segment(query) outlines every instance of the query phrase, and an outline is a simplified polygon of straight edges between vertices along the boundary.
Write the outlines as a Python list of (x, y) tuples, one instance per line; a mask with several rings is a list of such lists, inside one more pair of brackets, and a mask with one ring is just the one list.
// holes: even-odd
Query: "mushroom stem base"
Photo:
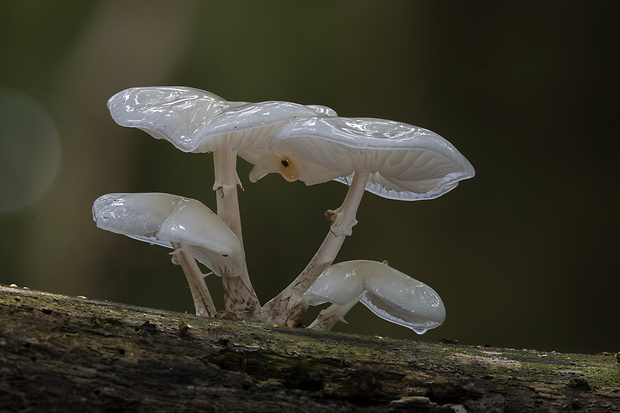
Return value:
[(337, 304), (332, 304), (326, 309), (321, 311), (319, 315), (307, 328), (323, 331), (330, 331), (333, 326), (339, 322), (347, 323), (344, 319), (344, 315), (362, 298), (365, 292), (362, 292), (357, 298), (346, 304), (341, 305)]
[(307, 266), (287, 288), (263, 306), (262, 313), (263, 321), (284, 325), (289, 324), (301, 324), (301, 319), (308, 309), (308, 304), (303, 300), (302, 296), (315, 281), (322, 272), (333, 263), (347, 235), (351, 235), (351, 227), (357, 223), (355, 217), (370, 174), (369, 170), (355, 171), (353, 179), (342, 205), (334, 211), (335, 216), (325, 239)]

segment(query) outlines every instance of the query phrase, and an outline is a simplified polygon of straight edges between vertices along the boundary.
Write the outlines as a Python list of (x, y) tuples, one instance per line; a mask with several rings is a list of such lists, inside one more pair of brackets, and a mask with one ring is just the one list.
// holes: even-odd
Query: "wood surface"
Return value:
[(425, 342), (315, 331), (304, 329), (210, 318), (8, 287), (0, 287), (0, 412), (378, 412), (519, 412), (542, 411), (611, 412), (620, 411), (620, 365), (616, 354), (587, 355)]

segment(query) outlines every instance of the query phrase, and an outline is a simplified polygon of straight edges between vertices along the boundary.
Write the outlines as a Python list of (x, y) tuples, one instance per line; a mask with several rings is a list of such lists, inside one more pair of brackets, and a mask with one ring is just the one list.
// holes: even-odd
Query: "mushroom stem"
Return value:
[(351, 228), (357, 223), (356, 214), (370, 174), (370, 170), (366, 170), (356, 171), (344, 201), (340, 208), (332, 212), (336, 216), (325, 239), (307, 266), (289, 286), (265, 305), (262, 310), (264, 321), (284, 325), (301, 325), (301, 319), (309, 307), (302, 297), (323, 271), (333, 263), (347, 235), (351, 235)]
[(188, 282), (193, 299), (197, 316), (215, 317), (216, 313), (215, 306), (204, 279), (206, 275), (203, 275), (194, 258), (189, 245), (181, 243), (171, 242), (172, 246), (174, 250), (173, 254), (176, 258), (181, 266)]
[[(236, 170), (236, 151), (232, 150), (230, 139), (224, 139), (220, 148), (214, 152), (215, 183), (213, 188), (216, 192), (217, 206), (217, 213), (243, 244), (239, 206), (237, 194), (237, 186), (240, 182)], [(260, 314), (260, 303), (251, 283), (246, 265), (244, 264), (244, 270), (240, 277), (222, 277), (225, 306), (226, 310), (232, 313), (240, 320), (253, 320), (258, 318)]]
[(333, 222), (329, 230), (337, 236), (345, 235), (350, 236), (352, 233), (352, 227), (357, 225), (356, 214), (371, 172), (368, 169), (360, 171), (356, 171), (342, 206), (330, 213), (335, 216), (335, 219), (330, 218)]
[(330, 331), (337, 322), (347, 323), (344, 319), (344, 315), (365, 295), (365, 290), (355, 299), (346, 304), (341, 305), (337, 304), (332, 304), (326, 309), (321, 311), (319, 315), (307, 328), (322, 331)]

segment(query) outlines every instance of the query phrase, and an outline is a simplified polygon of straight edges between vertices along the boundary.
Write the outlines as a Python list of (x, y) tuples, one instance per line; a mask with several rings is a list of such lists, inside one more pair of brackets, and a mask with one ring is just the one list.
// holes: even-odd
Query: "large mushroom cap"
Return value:
[(298, 118), (322, 116), (335, 116), (335, 112), (329, 108), (314, 105), (308, 106), (290, 102), (280, 101), (265, 101), (267, 102), (248, 103), (228, 108), (214, 118), (201, 132), (196, 135), (196, 142), (200, 142), (195, 152), (202, 152), (203, 142), (213, 139), (222, 139), (229, 135), (232, 142), (232, 149), (238, 151), (239, 155), (251, 163), (255, 163), (259, 156), (269, 151), (267, 147), (268, 139), (281, 127), (288, 122)]
[(224, 138), (228, 137), (233, 142), (233, 150), (237, 150), (247, 161), (254, 162), (259, 155), (267, 152), (267, 139), (282, 125), (292, 119), (303, 117), (332, 116), (336, 115), (332, 109), (317, 105), (303, 105), (289, 102), (273, 101), (255, 103), (229, 102), (214, 94), (198, 89), (183, 87), (145, 87), (127, 89), (112, 96), (108, 102), (108, 107), (113, 118), (120, 126), (140, 128), (158, 139), (166, 139), (183, 152), (213, 152), (221, 146)]
[[(457, 186), (458, 181), (473, 177), (475, 173), (474, 169), (464, 156), (449, 142), (430, 130), (394, 121), (369, 118), (316, 117), (294, 120), (280, 128), (270, 140), (269, 148), (273, 154), (259, 159), (251, 175), (251, 180), (256, 180), (270, 172), (280, 172), (286, 177), (289, 172), (282, 169), (295, 169), (294, 176), (309, 185), (335, 180), (346, 183), (350, 183), (351, 175), (356, 171), (369, 169), (371, 173), (365, 189), (386, 198), (408, 200), (430, 199), (438, 197)], [(282, 162), (286, 162), (286, 168), (282, 168)]]
[(99, 197), (93, 204), (93, 218), (99, 228), (128, 236), (135, 239), (170, 248), (172, 243), (181, 243), (190, 245), (194, 257), (220, 276), (234, 277), (242, 274), (245, 256), (238, 238), (215, 213), (198, 201), (170, 194), (156, 193), (140, 193), (136, 194), (114, 193)]
[(304, 295), (304, 300), (311, 305), (317, 305), (327, 302), (339, 305), (346, 305), (364, 293), (360, 298), (360, 302), (381, 318), (391, 322), (412, 329), (419, 335), (442, 324), (445, 319), (445, 307), (439, 295), (429, 286), (383, 263), (364, 260), (355, 260), (335, 264), (326, 269)]

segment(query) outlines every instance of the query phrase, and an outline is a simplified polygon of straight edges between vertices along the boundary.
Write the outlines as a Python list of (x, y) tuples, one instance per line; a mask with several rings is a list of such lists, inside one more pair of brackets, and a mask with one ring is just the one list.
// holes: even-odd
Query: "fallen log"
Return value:
[(620, 365), (615, 354), (588, 355), (413, 341), (325, 332), (204, 317), (8, 287), (0, 287), (0, 412), (167, 412), (354, 412), (443, 412), (620, 411)]

